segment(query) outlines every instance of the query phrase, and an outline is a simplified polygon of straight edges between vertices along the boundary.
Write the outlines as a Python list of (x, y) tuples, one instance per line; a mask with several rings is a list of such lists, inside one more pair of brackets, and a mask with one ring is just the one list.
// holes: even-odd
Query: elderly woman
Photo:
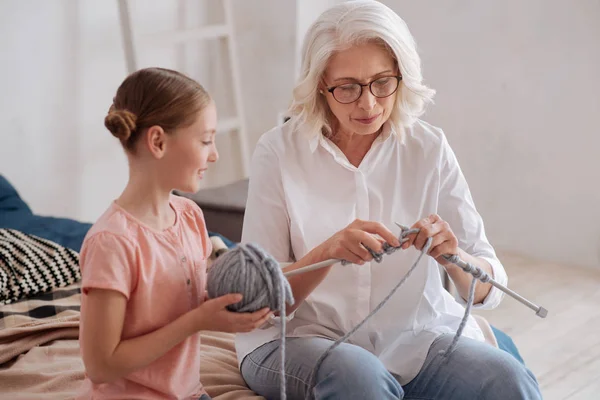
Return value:
[[(507, 275), (485, 235), (482, 220), (476, 209), (455, 155), (441, 130), (418, 119), (435, 92), (423, 85), (419, 58), (411, 35), (403, 20), (387, 7), (376, 1), (344, 2), (324, 12), (310, 28), (305, 38), (301, 76), (293, 92), (292, 119), (260, 137), (253, 158), (242, 242), (256, 242), (278, 260), (294, 262), (290, 270), (332, 258), (348, 260), (352, 265), (336, 265), (288, 278), (296, 301), (287, 324), (286, 357), (287, 395), (294, 400), (306, 397), (310, 376), (317, 359), (337, 339), (357, 325), (384, 298), (407, 271), (430, 236), (433, 242), (422, 263), (390, 301), (345, 343), (328, 355), (317, 372), (313, 396), (317, 399), (444, 399), (448, 400), (541, 399), (535, 378), (515, 357), (484, 342), (482, 331), (471, 316), (454, 351), (448, 357), (439, 353), (449, 346), (464, 314), (464, 307), (444, 289), (438, 267), (443, 265), (462, 297), (466, 299), (472, 277), (440, 256), (453, 253), (488, 272), (498, 282), (506, 285)], [(277, 320), (268, 327), (237, 336), (236, 345), (241, 372), (250, 389), (269, 399), (278, 398), (280, 361)], [(373, 262), (368, 248), (381, 252), (383, 241), (398, 247), (395, 221), (421, 229), (398, 252), (384, 256), (380, 263)], [(503, 295), (489, 284), (478, 284), (475, 296), (476, 307), (492, 308), (498, 305)]]

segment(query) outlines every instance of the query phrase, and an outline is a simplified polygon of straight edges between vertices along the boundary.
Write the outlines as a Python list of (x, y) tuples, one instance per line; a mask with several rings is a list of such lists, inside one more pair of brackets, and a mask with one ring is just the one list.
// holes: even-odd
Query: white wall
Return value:
[[(78, 196), (80, 187), (76, 167), (81, 165), (79, 148), (81, 136), (73, 134), (80, 117), (80, 92), (77, 88), (81, 78), (80, 56), (71, 50), (79, 46), (77, 14), (78, 6), (67, 7), (65, 1), (56, 3), (28, 1), (3, 1), (0, 5), (0, 125), (3, 129), (0, 144), (0, 172), (16, 183), (27, 198), (36, 198), (34, 202), (44, 212), (67, 214), (72, 211), (72, 203), (65, 194), (71, 190)], [(65, 154), (73, 155), (74, 159), (66, 160)]]
[(600, 268), (600, 128), (597, 119), (600, 114), (600, 23), (600, 2), (593, 0), (528, 0), (480, 1), (386, 0), (387, 4), (406, 20), (421, 50), (425, 80), (438, 91), (435, 105), (424, 118), (443, 128), (456, 152), (471, 187), (477, 205), (484, 218), (490, 239), (497, 247), (522, 252), (539, 258)]
[[(599, 129), (593, 118), (599, 115), (600, 27), (600, 3), (593, 0), (478, 1), (385, 0), (408, 23), (420, 47), (426, 81), (438, 91), (435, 104), (424, 118), (444, 129), (459, 158), (492, 241), (498, 248), (518, 251), (540, 258), (595, 267), (600, 267), (600, 185)], [(116, 89), (126, 73), (119, 30), (116, 1), (70, 0), (0, 0), (0, 127), (0, 173), (8, 177), (38, 213), (94, 220), (126, 183), (126, 162), (117, 143), (103, 126), (103, 119)], [(233, 1), (242, 67), (243, 93), (251, 149), (260, 135), (275, 124), (278, 113), (287, 107), (295, 73), (296, 29), (302, 32), (321, 3), (272, 0)], [(213, 46), (191, 46), (184, 51), (179, 48), (159, 48), (142, 52), (142, 65), (178, 66), (192, 75), (223, 98), (223, 77), (215, 71), (222, 63), (222, 50)], [(137, 28), (147, 33), (171, 29), (179, 25), (192, 26), (221, 16), (213, 10), (218, 1), (149, 2), (134, 1)], [(218, 138), (222, 159), (206, 181), (210, 185), (232, 181), (240, 162), (227, 137)], [(222, 116), (230, 112), (225, 99), (220, 99)]]
[[(0, 122), (0, 172), (13, 183), (36, 213), (63, 216), (93, 221), (122, 190), (127, 180), (126, 160), (118, 143), (103, 126), (103, 121), (116, 90), (126, 73), (116, 1), (72, 0), (0, 0)], [(242, 61), (243, 101), (247, 118), (250, 149), (254, 147), (259, 135), (276, 124), (278, 112), (287, 107), (291, 90), (294, 63), (295, 3), (272, 0), (234, 0), (234, 15), (238, 50)], [(226, 48), (214, 41), (204, 44), (194, 42), (185, 48), (159, 45), (139, 47), (139, 67), (160, 66), (180, 69), (197, 79), (216, 97), (221, 118), (232, 115), (232, 95), (229, 80), (219, 68), (225, 67)], [(165, 0), (151, 2), (131, 0), (135, 31), (140, 34), (169, 31), (179, 27), (191, 28), (203, 24), (223, 21), (219, 1)], [(218, 138), (222, 161), (207, 175), (206, 186), (226, 183), (239, 177), (239, 156), (228, 136)]]

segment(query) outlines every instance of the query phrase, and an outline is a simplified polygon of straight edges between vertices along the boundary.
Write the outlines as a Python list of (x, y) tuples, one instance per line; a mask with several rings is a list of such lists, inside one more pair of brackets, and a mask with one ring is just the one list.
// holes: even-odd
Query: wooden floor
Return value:
[(476, 312), (482, 315), (493, 325), (509, 334), (515, 342), (527, 365), (536, 376), (540, 384), (544, 398), (548, 400), (592, 400), (600, 399), (600, 269), (596, 271), (543, 262), (534, 261), (512, 254), (499, 254), (509, 276), (509, 287), (532, 302), (547, 309), (549, 313), (545, 320), (535, 316), (535, 312), (506, 295), (501, 305), (495, 310)]

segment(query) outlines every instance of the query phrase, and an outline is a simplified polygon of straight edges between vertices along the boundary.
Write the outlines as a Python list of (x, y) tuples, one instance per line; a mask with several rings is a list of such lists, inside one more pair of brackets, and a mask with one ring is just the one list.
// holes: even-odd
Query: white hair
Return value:
[(405, 22), (388, 7), (375, 0), (355, 0), (341, 3), (323, 12), (309, 28), (304, 39), (302, 50), (302, 59), (300, 75), (293, 91), (293, 97), (289, 113), (310, 137), (324, 131), (331, 134), (331, 128), (329, 119), (330, 111), (325, 99), (319, 92), (319, 86), (330, 57), (336, 52), (357, 44), (373, 41), (382, 42), (391, 53), (398, 65), (402, 79), (396, 94), (395, 108), (391, 111), (390, 120), (396, 132), (401, 132), (400, 127), (409, 127), (424, 113), (426, 104), (432, 101), (435, 91), (425, 86), (422, 82), (421, 63), (414, 40)]

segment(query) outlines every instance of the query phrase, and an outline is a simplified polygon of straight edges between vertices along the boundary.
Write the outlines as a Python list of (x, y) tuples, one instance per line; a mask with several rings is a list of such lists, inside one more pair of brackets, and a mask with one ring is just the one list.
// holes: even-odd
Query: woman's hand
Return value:
[(407, 241), (403, 243), (402, 248), (407, 249), (413, 244), (417, 250), (422, 250), (428, 238), (432, 236), (432, 241), (428, 253), (432, 257), (439, 263), (445, 266), (449, 263), (440, 256), (447, 254), (455, 255), (459, 253), (458, 240), (452, 231), (448, 223), (435, 214), (433, 214), (416, 222), (411, 228), (420, 229), (419, 234), (412, 234), (407, 236)]
[(397, 237), (381, 223), (356, 219), (346, 227), (335, 234), (326, 241), (320, 246), (324, 252), (323, 259), (342, 259), (352, 263), (361, 265), (369, 261), (373, 258), (367, 247), (376, 252), (382, 252), (382, 243), (386, 242), (394, 246), (399, 246), (400, 243)]
[[(382, 244), (386, 242), (394, 246), (401, 246), (398, 238), (382, 224), (376, 222), (364, 221), (357, 219), (322, 243), (285, 270), (291, 271), (319, 262), (331, 259), (345, 260), (349, 262), (362, 265), (373, 258), (367, 247), (376, 252), (382, 252)], [(288, 278), (295, 300), (294, 305), (286, 308), (288, 314), (296, 310), (310, 294), (325, 278), (333, 267), (332, 265), (323, 268), (292, 276)]]

